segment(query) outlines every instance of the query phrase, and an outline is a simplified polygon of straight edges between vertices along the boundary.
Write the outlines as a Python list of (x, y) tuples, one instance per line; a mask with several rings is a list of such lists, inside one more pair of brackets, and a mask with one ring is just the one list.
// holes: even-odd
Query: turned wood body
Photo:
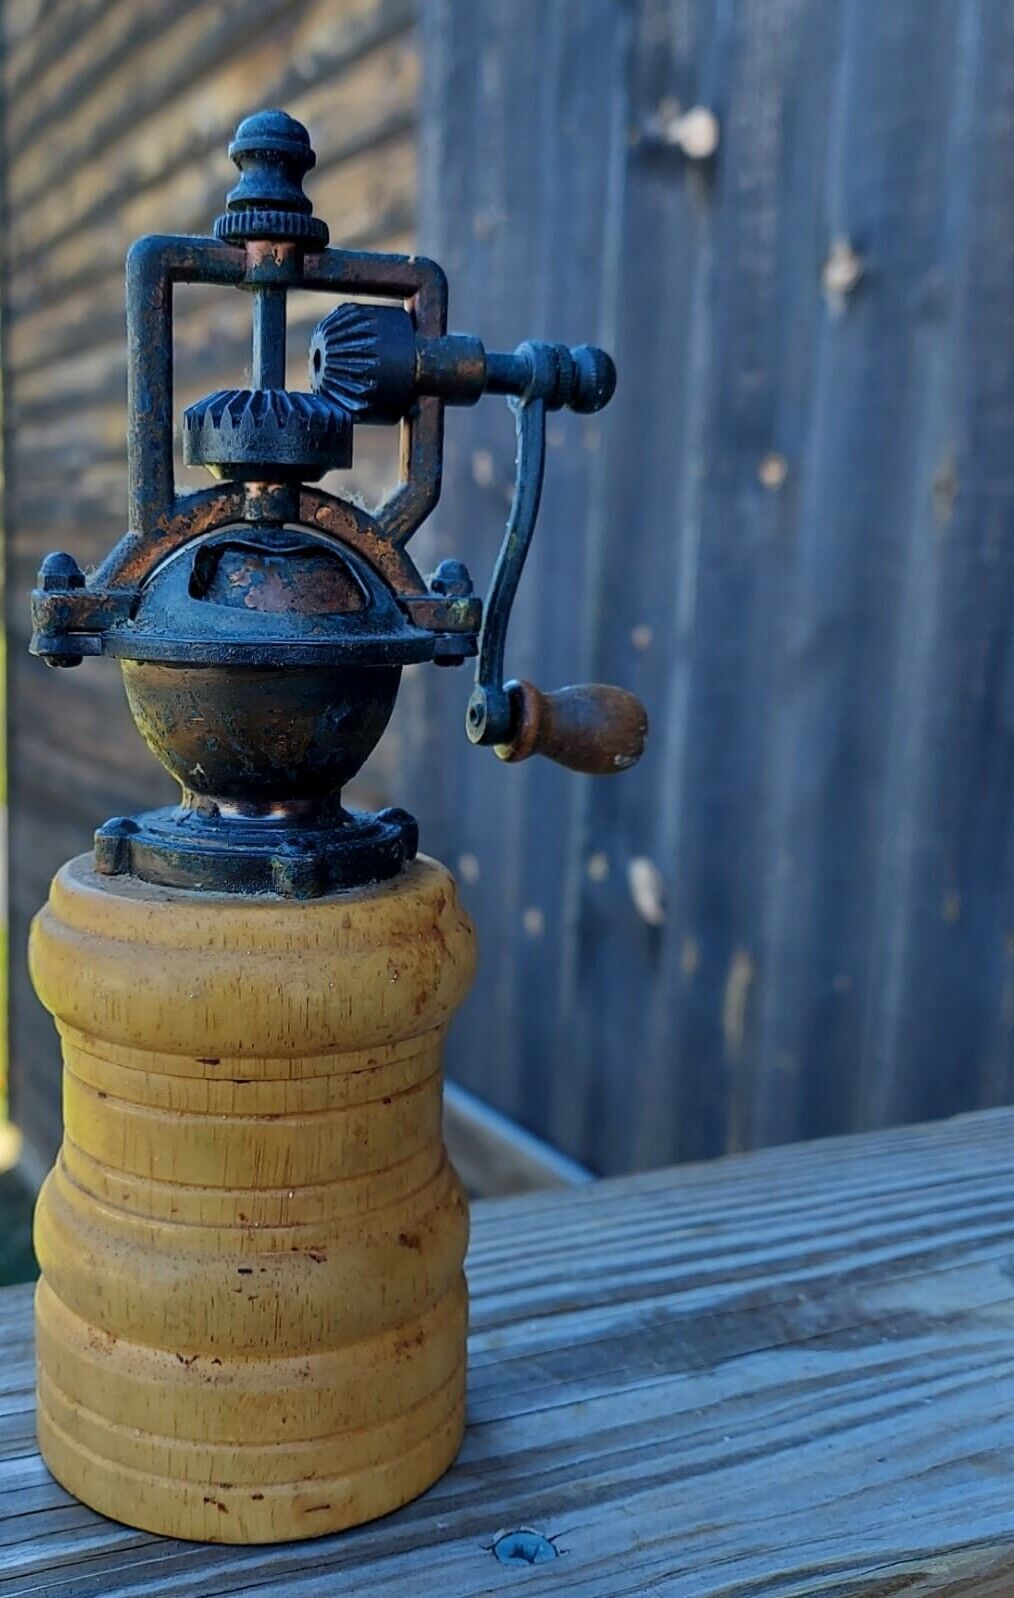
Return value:
[(176, 1536), (239, 1542), (273, 1541), (325, 1533), (380, 1515), (414, 1497), (440, 1475), (458, 1451), (464, 1420), (467, 1207), (441, 1135), (441, 1053), (445, 1026), (468, 989), (474, 965), (473, 931), (444, 867), (421, 857), (392, 882), (304, 904), (267, 897), (213, 896), (96, 875), (86, 855), (63, 867), (31, 932), (31, 968), (38, 995), (57, 1019), (64, 1050), (65, 1144), (40, 1196), (36, 1219), (39, 1436), (42, 1455), (60, 1482), (90, 1505), (129, 1524)]

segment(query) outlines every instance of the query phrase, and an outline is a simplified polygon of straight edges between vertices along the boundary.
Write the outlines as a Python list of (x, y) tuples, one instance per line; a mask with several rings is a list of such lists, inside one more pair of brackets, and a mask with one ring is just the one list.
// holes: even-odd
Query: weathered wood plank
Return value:
[[(1014, 155), (1014, 14), (1009, 7), (912, 0), (871, 8), (830, 0), (640, 0), (626, 7), (435, 3), (425, 9), (423, 244), (449, 264), (456, 315), (495, 336), (599, 336), (613, 347), (620, 377), (615, 401), (599, 419), (561, 428), (549, 456), (543, 513), (507, 651), (511, 669), (539, 681), (621, 681), (645, 699), (652, 731), (639, 770), (617, 783), (579, 783), (535, 767), (493, 772), (455, 733), (456, 682), (422, 683), (408, 777), (428, 796), (422, 832), (445, 858), (465, 857), (464, 892), (486, 940), (474, 1001), (451, 1043), (451, 1070), (594, 1169), (612, 1171), (1004, 1101), (1014, 1082), (1014, 940), (1010, 915), (1014, 765), (1009, 686), (1014, 588), (1011, 492), (1014, 232), (1004, 177)], [(484, 576), (501, 516), (512, 451), (504, 422), (482, 408), (452, 425), (440, 525), (443, 542)], [(703, 167), (661, 147), (652, 132), (672, 105), (711, 107), (721, 124), (715, 161)], [(859, 277), (842, 293), (827, 265), (853, 248)], [(447, 723), (435, 786), (432, 726)]]
[[(181, 153), (166, 149), (166, 122), (157, 118), (144, 136), (132, 138), (114, 162), (104, 155), (96, 164), (95, 181), (76, 183), (70, 197), (47, 192), (37, 207), (15, 210), (11, 230), (18, 275), (33, 278), (31, 262), (86, 226), (101, 228), (110, 206), (123, 205), (137, 192), (158, 187), (170, 166), (206, 169), (212, 176), (206, 197), (208, 212), (202, 219), (189, 207), (192, 225), (207, 231), (222, 202), (221, 154), (228, 141), (230, 128), (249, 101), (248, 75), (250, 64), (245, 57), (237, 65), (236, 116), (217, 115), (210, 131), (196, 106), (180, 105), (170, 129), (188, 133), (190, 141)], [(411, 35), (402, 35), (349, 67), (346, 77), (328, 81), (325, 103), (321, 89), (284, 98), (291, 111), (312, 126), (321, 169), (309, 182), (315, 193), (324, 173), (334, 185), (334, 169), (343, 162), (378, 149), (381, 162), (391, 158), (384, 146), (410, 131), (414, 120), (418, 55)], [(117, 260), (91, 288), (72, 287), (56, 304), (37, 310), (26, 309), (16, 320), (9, 339), (8, 369), (22, 373), (110, 338), (122, 337), (123, 307), (122, 261)], [(333, 218), (336, 239), (344, 210), (341, 195)], [(200, 148), (192, 149), (195, 122), (200, 132)], [(353, 175), (341, 174), (342, 190)], [(319, 209), (324, 207), (323, 191), (317, 195)]]
[[(168, 126), (163, 115), (149, 115), (122, 144), (101, 152), (78, 170), (68, 193), (62, 185), (47, 185), (35, 200), (15, 206), (12, 217), (11, 260), (20, 273), (89, 224), (100, 224), (110, 209), (153, 187), (157, 191), (170, 173), (206, 173), (213, 206), (221, 206), (222, 157), (234, 127), (249, 102), (249, 73), (269, 66), (254, 51), (241, 54), (226, 73), (216, 76), (213, 107), (203, 83), (180, 97)], [(321, 60), (311, 38), (291, 42), (304, 63), (298, 87), (276, 96), (312, 128), (321, 169), (377, 145), (395, 129), (404, 131), (414, 120), (418, 55), (405, 24), (389, 43), (384, 41), (394, 25), (389, 17), (376, 20), (379, 45), (363, 54), (362, 30), (327, 28), (317, 8), (316, 35), (326, 36), (332, 48)], [(277, 73), (282, 62), (276, 38), (260, 46)], [(326, 73), (326, 90), (318, 81)]]
[[(229, 163), (209, 160), (199, 167), (171, 174), (163, 184), (134, 191), (121, 207), (116, 231), (96, 220), (68, 237), (57, 251), (42, 254), (31, 270), (11, 277), (10, 304), (14, 316), (57, 301), (64, 291), (104, 281), (122, 266), (122, 240), (165, 228), (169, 218), (180, 232), (207, 232), (231, 183)], [(327, 216), (335, 234), (355, 247), (370, 232), (404, 226), (405, 195), (414, 196), (414, 160), (402, 117), (386, 125), (387, 146), (351, 156), (338, 172), (324, 164), (307, 186), (322, 214)], [(391, 191), (399, 184), (400, 217), (397, 223), (387, 219)], [(370, 206), (370, 195), (377, 189), (377, 205)]]
[[(226, 1594), (480, 1597), (524, 1580), (526, 1592), (620, 1598), (657, 1592), (669, 1598), (875, 1598), (1007, 1594), (1014, 1577), (1014, 1112), (1006, 1109), (925, 1127), (778, 1150), (568, 1190), (476, 1205), (469, 1271), (472, 1294), (470, 1429), (459, 1464), (423, 1499), (381, 1522), (318, 1544), (244, 1550), (161, 1541), (99, 1519), (53, 1485), (30, 1449), (29, 1289), (0, 1293), (0, 1331), (9, 1350), (0, 1403), (0, 1598), (142, 1598), (210, 1598)], [(556, 1543), (560, 1559), (519, 1572), (496, 1562), (489, 1549), (500, 1529), (532, 1525)]]
[[(35, 82), (53, 68), (59, 74), (66, 74), (68, 58), (80, 64), (81, 36), (88, 34), (93, 58), (109, 47), (110, 35), (106, 29), (95, 29), (102, 14), (111, 10), (109, 0), (17, 0), (3, 8), (3, 34), (6, 46), (2, 63), (6, 91), (14, 95), (27, 82)], [(126, 4), (116, 7), (122, 15), (129, 13)], [(113, 29), (123, 25), (118, 18)]]
[[(71, 547), (85, 564), (96, 561), (123, 531), (125, 515), (125, 361), (122, 258), (132, 239), (144, 231), (207, 231), (236, 175), (224, 152), (237, 119), (259, 104), (282, 104), (311, 123), (319, 162), (309, 184), (338, 241), (369, 248), (411, 249), (415, 217), (416, 156), (414, 133), (419, 70), (414, 0), (309, 0), (297, 7), (268, 0), (211, 6), (165, 0), (62, 0), (53, 7), (22, 2), (5, 14), (4, 183), (9, 247), (5, 257), (5, 556), (11, 804), (12, 1098), (35, 1153), (48, 1161), (60, 1134), (57, 1036), (29, 989), (23, 951), (29, 922), (59, 861), (87, 847), (93, 827), (108, 814), (168, 800), (172, 793), (130, 726), (116, 668), (52, 674), (27, 658), (27, 593), (47, 549)], [(240, 382), (249, 362), (249, 308), (237, 297), (193, 290), (176, 296), (177, 395), (181, 405), (229, 380)], [(379, 500), (397, 473), (396, 441), (374, 430), (360, 440), (351, 481), (367, 502)], [(363, 777), (375, 806), (391, 802), (395, 730)], [(292, 378), (300, 383), (298, 344), (324, 303), (301, 295), (291, 304)], [(201, 481), (201, 474), (180, 473), (184, 485)]]
[[(511, 348), (526, 336), (612, 344), (618, 173), (622, 176), (627, 146), (624, 76), (630, 15), (607, 0), (591, 0), (577, 11), (566, 3), (502, 5), (493, 0), (467, 7), (441, 0), (423, 11), (427, 53), (424, 123), (431, 137), (423, 167), (422, 248), (442, 261), (451, 279), (453, 325), (478, 329), (491, 348)], [(550, 1110), (560, 1095), (569, 1104), (568, 1122), (594, 1117), (579, 1051), (555, 1034), (557, 1005), (570, 980), (566, 875), (575, 780), (543, 760), (509, 770), (465, 747), (461, 732), (466, 685), (450, 673), (414, 682), (416, 736), (406, 748), (406, 782), (417, 792), (421, 829), (429, 847), (458, 866), (484, 944), (476, 997), (462, 1014), (454, 1043), (455, 1075), (529, 1126), (553, 1126), (552, 1141), (578, 1147)], [(529, 556), (511, 628), (509, 673), (554, 685), (573, 680), (596, 606), (594, 554), (582, 547), (597, 513), (599, 419), (553, 417), (540, 529)], [(507, 407), (491, 403), (453, 417), (447, 429), (446, 471), (453, 486), (434, 528), (419, 535), (429, 560), (454, 551), (467, 561), (478, 583), (486, 583), (509, 501), (514, 451)], [(496, 62), (495, 70), (475, 70), (478, 61)], [(489, 1027), (490, 1013), (512, 1019)], [(537, 831), (546, 847), (530, 846)]]
[[(129, 136), (132, 126), (162, 110), (167, 102), (203, 80), (210, 101), (214, 98), (213, 77), (260, 43), (259, 36), (279, 23), (288, 7), (278, 0), (229, 0), (215, 8), (174, 0), (118, 0), (102, 13), (100, 27), (87, 29), (77, 50), (55, 60), (52, 68), (11, 114), (12, 142), (18, 177), (15, 197), (23, 201), (61, 178), (65, 180), (78, 165), (121, 137)], [(298, 46), (290, 60), (311, 67), (314, 50), (307, 50), (308, 37), (328, 55), (327, 33), (340, 50), (358, 35), (360, 48), (369, 48), (385, 35), (378, 18), (401, 28), (409, 18), (411, 0), (347, 0), (329, 30), (321, 26), (321, 8), (303, 6), (275, 38), (275, 60), (270, 66), (253, 58), (252, 66), (273, 75), (286, 74), (287, 44)], [(40, 127), (50, 134), (41, 151), (33, 146)], [(136, 64), (154, 44), (155, 48), (142, 74)]]

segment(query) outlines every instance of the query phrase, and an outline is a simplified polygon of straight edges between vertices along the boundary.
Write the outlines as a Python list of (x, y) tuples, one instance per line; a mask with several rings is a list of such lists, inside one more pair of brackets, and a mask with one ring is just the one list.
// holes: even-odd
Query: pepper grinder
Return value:
[[(173, 1536), (248, 1544), (322, 1535), (386, 1513), (424, 1491), (454, 1460), (465, 1426), (467, 1204), (441, 1135), (443, 1038), (474, 973), (474, 932), (446, 868), (417, 852), (417, 823), (400, 807), (367, 814), (344, 806), (341, 793), (384, 733), (406, 664), (476, 665), (464, 721), (468, 739), (511, 762), (539, 753), (583, 773), (617, 773), (639, 758), (647, 720), (634, 696), (604, 684), (543, 691), (503, 677), (507, 623), (539, 511), (547, 410), (598, 411), (612, 396), (616, 373), (602, 350), (534, 342), (497, 354), (473, 337), (447, 334), (447, 279), (429, 259), (334, 249), (302, 188), (315, 159), (305, 128), (277, 110), (241, 122), (229, 152), (241, 174), (210, 237), (145, 236), (127, 255), (129, 529), (91, 574), (64, 552), (46, 557), (33, 598), (33, 652), (59, 668), (105, 653), (119, 660), (130, 709), (144, 741), (181, 786), (180, 803), (104, 822), (89, 852), (60, 869), (30, 936), (32, 978), (62, 1037), (65, 1138), (36, 1208), (38, 1421), (42, 1457), (71, 1493), (118, 1521)], [(484, 603), (461, 562), (447, 560), (425, 581), (407, 545), (440, 496), (444, 407), (475, 404), (484, 394), (506, 395), (517, 422), (517, 475), (506, 531)], [(223, 284), (251, 296), (251, 387), (211, 393), (182, 413), (183, 460), (209, 470), (211, 486), (181, 493), (174, 480), (173, 297), (177, 285)], [(374, 512), (313, 485), (351, 464), (357, 427), (400, 427), (401, 483)], [(310, 340), (308, 389), (286, 388), (286, 297), (300, 288), (333, 301)]]

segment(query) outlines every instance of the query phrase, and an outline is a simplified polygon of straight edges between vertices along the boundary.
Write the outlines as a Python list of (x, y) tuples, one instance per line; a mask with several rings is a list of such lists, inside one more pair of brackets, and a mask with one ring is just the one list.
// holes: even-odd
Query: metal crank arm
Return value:
[(531, 363), (531, 379), (522, 394), (508, 399), (515, 416), (517, 446), (515, 486), (503, 541), (494, 567), (480, 634), (474, 686), (466, 712), (466, 732), (473, 745), (492, 746), (499, 759), (513, 763), (537, 753), (577, 772), (607, 776), (630, 768), (642, 754), (647, 734), (647, 713), (639, 700), (626, 690), (607, 684), (570, 685), (546, 694), (524, 680), (503, 681), (507, 627), (535, 527), (544, 480), (546, 398), (558, 390), (557, 346), (533, 343), (520, 348)]

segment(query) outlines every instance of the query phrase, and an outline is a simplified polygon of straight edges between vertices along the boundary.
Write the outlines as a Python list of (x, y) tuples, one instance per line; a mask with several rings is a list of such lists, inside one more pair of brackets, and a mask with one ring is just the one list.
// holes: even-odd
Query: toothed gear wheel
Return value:
[(347, 410), (318, 395), (281, 389), (221, 390), (198, 401), (183, 413), (183, 453), (186, 464), (204, 466), (220, 478), (246, 480), (287, 478), (311, 482), (333, 469), (352, 465), (352, 419)]
[(309, 356), (311, 385), (315, 393), (349, 411), (356, 422), (393, 422), (406, 415), (414, 400), (415, 358), (415, 332), (411, 317), (403, 309), (349, 303), (340, 305), (319, 323), (311, 338)]
[(215, 238), (230, 243), (241, 243), (251, 240), (265, 239), (282, 242), (288, 241), (300, 243), (315, 251), (325, 248), (329, 241), (329, 229), (323, 220), (292, 211), (255, 209), (227, 212), (217, 218), (214, 225)]

